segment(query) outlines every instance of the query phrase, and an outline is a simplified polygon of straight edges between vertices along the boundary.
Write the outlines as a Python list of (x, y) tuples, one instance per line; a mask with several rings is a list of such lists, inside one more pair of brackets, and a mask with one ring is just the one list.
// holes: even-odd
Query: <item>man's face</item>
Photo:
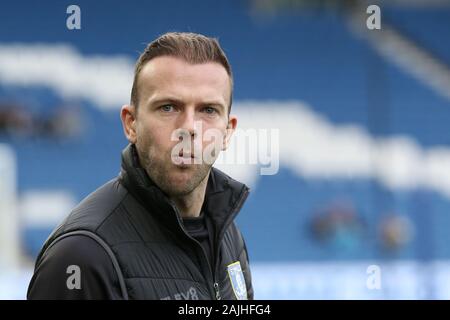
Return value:
[[(196, 161), (202, 158), (203, 152), (212, 141), (201, 139), (206, 131), (213, 129), (221, 134), (221, 146), (225, 147), (230, 135), (236, 124), (236, 118), (228, 116), (228, 108), (230, 101), (230, 79), (224, 67), (218, 63), (190, 64), (179, 58), (163, 56), (154, 59), (145, 64), (139, 76), (138, 84), (139, 92), (139, 104), (137, 111), (130, 106), (130, 110), (135, 112), (133, 126), (134, 134), (127, 134), (129, 140), (136, 145), (141, 164), (146, 170), (152, 180), (165, 192), (169, 195), (178, 196), (189, 194), (203, 181), (208, 177), (212, 162)], [(181, 140), (184, 147), (179, 148)], [(214, 161), (217, 157), (218, 153), (214, 155)], [(186, 147), (186, 141), (190, 147)], [(195, 161), (190, 157), (196, 157)]]

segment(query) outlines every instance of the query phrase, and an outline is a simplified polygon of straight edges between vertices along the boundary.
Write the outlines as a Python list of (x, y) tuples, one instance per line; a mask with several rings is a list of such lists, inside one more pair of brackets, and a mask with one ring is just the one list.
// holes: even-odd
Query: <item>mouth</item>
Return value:
[(178, 155), (178, 157), (188, 159), (195, 159), (196, 157), (195, 155), (199, 153), (195, 151), (197, 150), (195, 150), (186, 152), (185, 153), (183, 149), (181, 149)]
[(194, 160), (197, 159), (195, 151), (193, 152), (185, 152), (182, 150), (181, 149), (178, 155), (173, 155), (172, 158), (173, 163), (180, 166), (181, 165), (189, 165), (194, 164)]

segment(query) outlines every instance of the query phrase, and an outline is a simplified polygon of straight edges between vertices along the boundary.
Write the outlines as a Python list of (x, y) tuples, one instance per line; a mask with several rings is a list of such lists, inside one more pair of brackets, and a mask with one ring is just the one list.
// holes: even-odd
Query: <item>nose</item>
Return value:
[(180, 139), (189, 136), (193, 139), (195, 139), (197, 135), (198, 128), (196, 128), (195, 112), (194, 112), (193, 108), (186, 108), (184, 112), (182, 113), (178, 129), (182, 132), (183, 137), (180, 136)]

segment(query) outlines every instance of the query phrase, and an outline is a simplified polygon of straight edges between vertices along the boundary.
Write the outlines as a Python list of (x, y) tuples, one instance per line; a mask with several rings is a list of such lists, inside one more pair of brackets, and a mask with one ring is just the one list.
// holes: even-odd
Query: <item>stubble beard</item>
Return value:
[[(188, 195), (194, 191), (207, 177), (213, 165), (203, 161), (201, 164), (177, 165), (174, 164), (171, 159), (170, 152), (160, 157), (158, 157), (153, 147), (152, 149), (151, 144), (139, 145), (136, 142), (136, 147), (141, 165), (146, 171), (151, 180), (165, 193), (170, 197), (180, 197)], [(190, 178), (183, 183), (178, 183), (171, 178), (174, 172), (182, 174), (183, 171), (192, 172)]]

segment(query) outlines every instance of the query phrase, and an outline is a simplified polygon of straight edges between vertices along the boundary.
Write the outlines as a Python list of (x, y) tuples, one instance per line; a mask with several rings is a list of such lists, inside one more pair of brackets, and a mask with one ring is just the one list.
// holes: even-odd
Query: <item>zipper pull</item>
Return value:
[(219, 285), (216, 281), (213, 286), (214, 286), (216, 298), (216, 300), (220, 300), (222, 299), (220, 293), (219, 289)]

